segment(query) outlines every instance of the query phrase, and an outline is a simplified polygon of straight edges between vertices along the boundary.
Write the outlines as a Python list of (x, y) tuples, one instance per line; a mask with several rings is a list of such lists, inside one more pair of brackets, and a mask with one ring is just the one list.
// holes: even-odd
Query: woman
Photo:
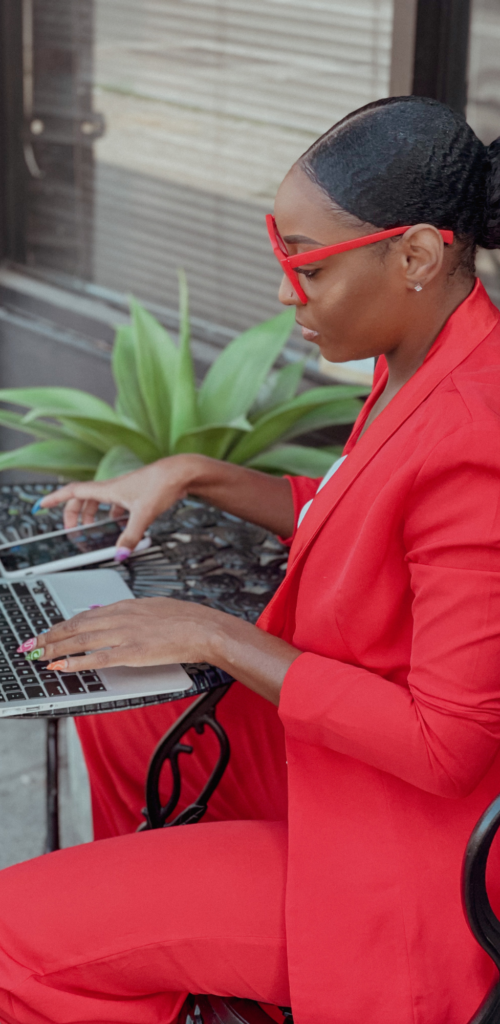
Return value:
[[(219, 820), (179, 829), (116, 837), (16, 866), (0, 874), (0, 1019), (4, 1022), (173, 1022), (187, 991), (230, 994), (292, 1007), (296, 1023), (465, 1024), (494, 980), (496, 970), (468, 932), (460, 905), (460, 869), (465, 844), (476, 819), (500, 789), (500, 315), (474, 276), (475, 247), (500, 245), (500, 143), (485, 149), (463, 119), (435, 101), (405, 97), (372, 103), (334, 126), (292, 168), (277, 192), (274, 243), (285, 264), (280, 301), (294, 305), (304, 333), (332, 361), (380, 356), (375, 387), (355, 426), (342, 460), (323, 485), (307, 479), (279, 480), (196, 456), (178, 456), (110, 483), (69, 485), (43, 503), (67, 502), (67, 519), (91, 518), (100, 499), (132, 512), (121, 544), (130, 549), (156, 514), (188, 491), (292, 539), (288, 575), (256, 627), (204, 607), (160, 598), (86, 612), (37, 639), (47, 658), (73, 668), (208, 660), (238, 677), (224, 723), (240, 737), (261, 736), (268, 777), (237, 820)], [(107, 730), (112, 744), (108, 784), (101, 778), (98, 802), (112, 808), (115, 781), (126, 776), (118, 803), (130, 797), (141, 739), (134, 744), (130, 714), (124, 743), (116, 742), (121, 716), (83, 727), (90, 763), (104, 773)], [(259, 752), (231, 780), (244, 790), (259, 770)], [(288, 812), (284, 808), (283, 728), (286, 743)], [(500, 872), (494, 869), (490, 885), (498, 899)], [(402, 229), (375, 241), (387, 229)]]

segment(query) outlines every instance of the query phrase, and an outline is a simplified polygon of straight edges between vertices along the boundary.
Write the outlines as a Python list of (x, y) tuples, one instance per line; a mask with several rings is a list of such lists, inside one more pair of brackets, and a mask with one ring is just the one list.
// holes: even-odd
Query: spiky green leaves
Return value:
[(342, 386), (319, 387), (296, 395), (305, 364), (299, 360), (276, 371), (271, 370), (289, 337), (295, 319), (291, 309), (246, 331), (227, 345), (209, 369), (200, 388), (196, 389), (191, 351), (187, 284), (183, 272), (179, 273), (180, 304), (180, 329), (178, 346), (160, 323), (135, 299), (130, 299), (131, 324), (117, 328), (112, 363), (117, 392), (115, 408), (86, 392), (68, 388), (20, 388), (0, 390), (0, 401), (29, 409), (25, 416), (0, 407), (0, 423), (31, 434), (40, 441), (0, 455), (0, 468), (31, 468), (69, 478), (110, 478), (170, 454), (192, 451), (273, 472), (289, 472), (320, 477), (330, 464), (335, 453), (293, 445), (276, 444), (329, 424), (353, 422), (361, 406), (359, 399), (368, 389)]

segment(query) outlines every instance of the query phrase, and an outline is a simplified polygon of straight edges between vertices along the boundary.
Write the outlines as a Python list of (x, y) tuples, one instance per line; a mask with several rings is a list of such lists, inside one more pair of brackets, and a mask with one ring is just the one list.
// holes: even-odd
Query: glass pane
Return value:
[[(82, 0), (64, 0), (72, 42), (73, 94), (85, 94), (91, 76), (93, 116), (82, 123), (99, 124), (94, 114), (103, 114), (105, 131), (93, 144), (93, 161), (86, 160), (76, 187), (91, 193), (91, 201), (80, 207), (80, 219), (89, 218), (90, 259), (66, 263), (67, 272), (120, 292), (132, 292), (144, 300), (177, 308), (177, 267), (183, 267), (188, 275), (193, 315), (235, 331), (276, 313), (279, 271), (269, 246), (264, 221), (282, 175), (319, 134), (351, 110), (388, 93), (393, 0), (139, 0), (92, 0), (92, 27), (69, 17)], [(63, 269), (65, 257), (57, 242), (70, 222), (67, 207), (72, 195), (51, 180), (55, 151), (32, 190), (50, 194), (50, 224), (44, 222), (52, 244), (30, 245), (29, 262), (38, 268)], [(53, 10), (61, 0), (34, 0), (35, 8)], [(43, 164), (42, 141), (33, 140), (33, 152)], [(60, 18), (51, 18), (53, 35), (61, 34)], [(45, 68), (55, 68), (54, 51), (49, 48)], [(69, 226), (65, 243), (70, 252)], [(45, 17), (45, 37), (51, 30)]]
[[(474, 130), (484, 143), (488, 144), (500, 135), (500, 6), (497, 0), (473, 0), (469, 60), (469, 76), (467, 118)], [(494, 301), (500, 305), (500, 254), (498, 250), (479, 250), (477, 265), (478, 272)]]

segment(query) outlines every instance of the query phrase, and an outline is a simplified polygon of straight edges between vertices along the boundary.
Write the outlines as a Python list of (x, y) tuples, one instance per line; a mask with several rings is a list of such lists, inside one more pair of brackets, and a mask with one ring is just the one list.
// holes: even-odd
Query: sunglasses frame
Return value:
[[(329, 246), (326, 246), (294, 255), (288, 255), (285, 244), (277, 228), (273, 214), (266, 214), (266, 220), (267, 228), (272, 247), (275, 255), (281, 265), (283, 272), (289, 280), (302, 304), (307, 304), (308, 298), (300, 283), (298, 275), (294, 268), (318, 261), (334, 254), (365, 246), (398, 235), (404, 234), (412, 225), (385, 230)], [(443, 238), (444, 244), (452, 244), (454, 237), (453, 230), (437, 229)]]

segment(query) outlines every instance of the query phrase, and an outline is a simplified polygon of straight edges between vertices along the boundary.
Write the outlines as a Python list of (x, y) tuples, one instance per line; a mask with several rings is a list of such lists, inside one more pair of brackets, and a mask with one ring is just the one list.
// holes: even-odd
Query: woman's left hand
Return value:
[(74, 672), (88, 669), (102, 669), (112, 666), (146, 666), (211, 660), (213, 646), (212, 641), (222, 619), (230, 619), (228, 615), (198, 604), (159, 597), (123, 601), (84, 612), (54, 626), (47, 632), (36, 637), (36, 648), (29, 657), (39, 651), (38, 657), (51, 662), (48, 668)]

